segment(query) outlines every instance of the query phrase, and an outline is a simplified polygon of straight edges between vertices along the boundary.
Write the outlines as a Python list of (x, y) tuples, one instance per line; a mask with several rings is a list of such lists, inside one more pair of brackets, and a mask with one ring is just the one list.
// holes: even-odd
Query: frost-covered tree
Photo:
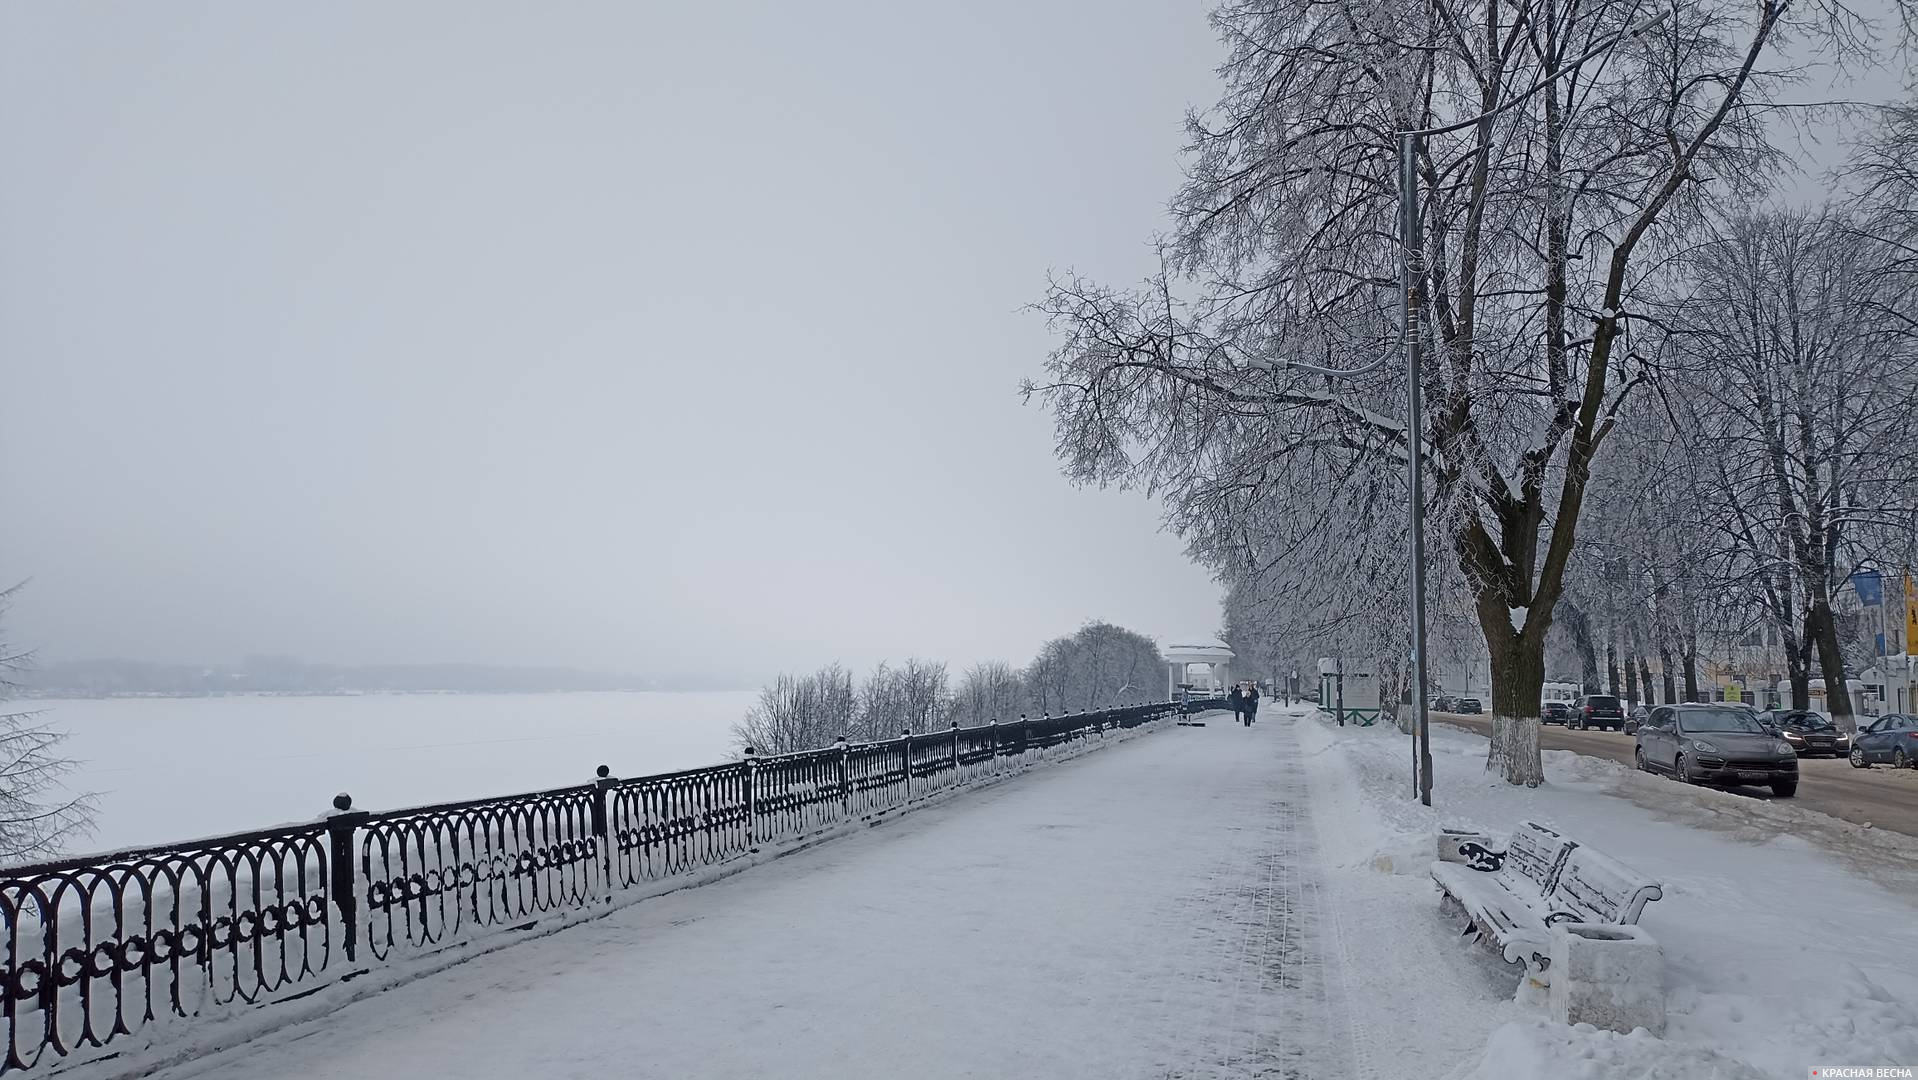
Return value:
[(895, 738), (903, 731), (921, 733), (949, 726), (952, 701), (945, 662), (912, 658), (897, 666), (881, 662), (859, 687), (859, 704), (853, 730), (855, 739), (871, 741)]
[[(94, 808), (90, 797), (68, 793), (63, 781), (73, 765), (60, 751), (66, 733), (46, 722), (38, 712), (6, 708), (16, 684), (7, 677), (23, 669), (30, 657), (0, 637), (0, 860), (10, 863), (56, 854), (90, 830)], [(0, 626), (2, 626), (18, 586), (0, 592)]]
[(1695, 563), (1715, 570), (1730, 593), (1764, 616), (1783, 643), (1794, 707), (1806, 707), (1813, 657), (1826, 682), (1827, 704), (1842, 727), (1852, 722), (1837, 596), (1861, 564), (1900, 565), (1918, 521), (1918, 341), (1908, 332), (1914, 310), (1909, 282), (1891, 270), (1898, 252), (1870, 235), (1865, 222), (1834, 210), (1738, 215), (1705, 236), (1683, 261), (1682, 293), (1661, 321), (1674, 362), (1669, 384), (1673, 426), (1692, 450), (1687, 459), (1712, 491), (1705, 501), (1723, 516), (1710, 553)]
[(1027, 712), (1057, 714), (1088, 711), (1158, 698), (1164, 668), (1157, 645), (1148, 637), (1107, 622), (1093, 620), (1073, 634), (1048, 641), (1022, 673)]
[[(1918, 277), (1918, 99), (1910, 99), (1882, 110), (1868, 137), (1856, 149), (1851, 164), (1852, 177), (1860, 185), (1856, 203), (1862, 216), (1861, 234), (1884, 248), (1885, 271), (1904, 278)], [(1918, 312), (1903, 312), (1907, 329), (1918, 330)]]
[[(1835, 0), (1497, 0), (1324, 4), (1311, 0), (1227, 0), (1212, 17), (1229, 47), (1218, 103), (1189, 120), (1188, 180), (1174, 201), (1175, 226), (1161, 244), (1164, 271), (1140, 289), (1118, 289), (1068, 276), (1039, 305), (1062, 340), (1034, 392), (1054, 410), (1063, 467), (1080, 482), (1140, 485), (1166, 497), (1169, 521), (1214, 568), (1259, 543), (1251, 507), (1316, 505), (1335, 484), (1338, 503), (1390, 506), (1407, 463), (1404, 373), (1393, 354), (1404, 254), (1396, 237), (1396, 132), (1487, 117), (1427, 143), (1416, 164), (1428, 240), (1413, 256), (1416, 327), (1426, 343), (1424, 430), (1433, 558), (1456, 566), (1492, 667), (1493, 752), (1487, 762), (1513, 783), (1536, 784), (1542, 775), (1535, 733), (1547, 634), (1563, 593), (1592, 467), (1617, 427), (1620, 407), (1657, 372), (1633, 337), (1659, 265), (1715, 200), (1754, 197), (1777, 159), (1764, 127), (1770, 91), (1789, 75), (1775, 59), (1788, 37), (1801, 54), (1851, 48), (1859, 21)], [(1350, 545), (1395, 544), (1331, 517), (1319, 525)], [(1592, 47), (1643, 25), (1655, 11), (1667, 18), (1598, 58)], [(1332, 380), (1283, 360), (1357, 370), (1356, 378)]]
[(988, 661), (971, 666), (962, 674), (955, 697), (955, 716), (963, 726), (976, 726), (996, 720), (1014, 720), (1020, 710), (1024, 692), (1018, 671), (1005, 661)]
[(852, 731), (859, 706), (851, 673), (837, 663), (807, 675), (779, 674), (772, 684), (761, 689), (759, 699), (732, 731), (739, 747), (753, 747), (757, 752), (771, 754), (796, 752), (828, 746)]

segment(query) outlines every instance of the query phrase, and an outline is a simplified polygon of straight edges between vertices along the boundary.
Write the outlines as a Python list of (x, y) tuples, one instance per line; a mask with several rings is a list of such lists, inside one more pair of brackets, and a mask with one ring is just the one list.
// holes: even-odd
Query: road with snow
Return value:
[(377, 1075), (489, 1077), (889, 1077), (1207, 1078), (1351, 1076), (1343, 982), (1327, 968), (1316, 841), (1293, 730), (1283, 720), (1246, 729), (1214, 719), (1206, 728), (1170, 727), (747, 871), (723, 882), (660, 897), (381, 994), (175, 1073), (229, 1080), (360, 1078)]
[[(1918, 837), (1918, 770), (1897, 771), (1883, 765), (1863, 770), (1855, 769), (1845, 759), (1801, 759), (1801, 786), (1790, 802), (1855, 824), (1866, 824)], [(1632, 765), (1635, 740), (1618, 732), (1573, 730), (1554, 725), (1541, 726), (1541, 746), (1547, 749), (1562, 749)], [(1442, 721), (1482, 735), (1489, 735), (1491, 724), (1489, 715), (1433, 714)], [(1758, 799), (1773, 799), (1769, 788), (1737, 787), (1729, 790)]]

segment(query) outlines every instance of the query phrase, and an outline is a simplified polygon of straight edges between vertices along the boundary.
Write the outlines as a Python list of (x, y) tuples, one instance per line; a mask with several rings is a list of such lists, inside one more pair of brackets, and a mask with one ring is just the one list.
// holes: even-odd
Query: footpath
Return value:
[(1207, 726), (1168, 728), (926, 809), (705, 886), (646, 901), (560, 933), (495, 953), (162, 1075), (248, 1080), (266, 1076), (359, 1080), (367, 1076), (757, 1078), (1213, 1078), (1350, 1076), (1343, 972), (1327, 965), (1317, 854), (1291, 722), (1276, 717), (1246, 730), (1213, 713)]

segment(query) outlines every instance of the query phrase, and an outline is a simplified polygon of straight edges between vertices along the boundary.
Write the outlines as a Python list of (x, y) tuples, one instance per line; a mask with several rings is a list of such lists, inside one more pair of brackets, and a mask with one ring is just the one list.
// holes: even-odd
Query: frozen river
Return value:
[(71, 733), (64, 752), (78, 763), (69, 785), (97, 794), (99, 809), (94, 834), (69, 846), (85, 851), (155, 844), (315, 817), (328, 809), (334, 794), (348, 791), (359, 809), (380, 809), (550, 788), (589, 781), (601, 763), (620, 777), (719, 763), (733, 752), (730, 730), (757, 696), (749, 692), (722, 693), (569, 693), (502, 695), (374, 695), (351, 697), (238, 697), (13, 702), (15, 708), (45, 709), (47, 720)]

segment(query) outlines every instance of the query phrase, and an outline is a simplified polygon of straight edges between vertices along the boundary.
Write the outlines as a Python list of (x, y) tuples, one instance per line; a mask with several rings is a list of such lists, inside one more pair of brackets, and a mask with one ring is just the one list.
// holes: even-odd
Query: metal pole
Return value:
[(1336, 710), (1338, 723), (1342, 728), (1345, 724), (1345, 712), (1343, 702), (1343, 680), (1342, 655), (1336, 658), (1335, 678), (1336, 682)]
[(1399, 191), (1402, 217), (1402, 278), (1403, 332), (1408, 381), (1406, 421), (1409, 495), (1413, 702), (1417, 721), (1419, 798), (1422, 804), (1431, 805), (1432, 767), (1427, 710), (1423, 518), (1421, 361), (1418, 293), (1422, 286), (1423, 233), (1416, 181), (1417, 155), (1422, 138), (1415, 133), (1401, 135)]

